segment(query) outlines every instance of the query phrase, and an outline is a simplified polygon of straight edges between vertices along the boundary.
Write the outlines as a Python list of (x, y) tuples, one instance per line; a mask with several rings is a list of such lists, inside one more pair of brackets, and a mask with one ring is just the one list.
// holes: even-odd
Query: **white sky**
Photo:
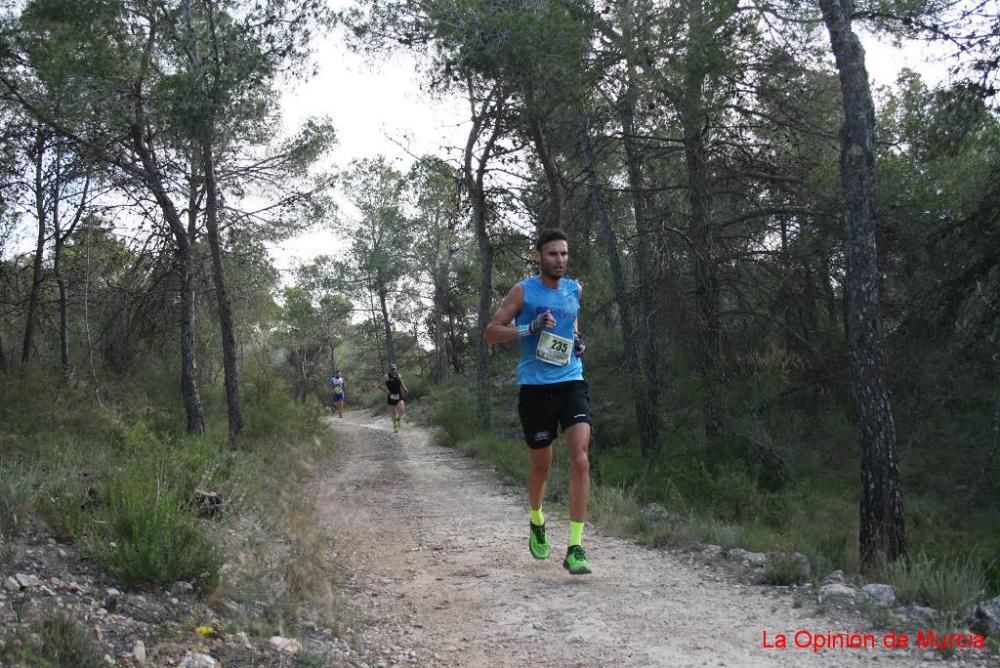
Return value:
[[(383, 155), (392, 160), (401, 171), (408, 169), (416, 156), (427, 154), (443, 156), (447, 149), (463, 145), (467, 134), (468, 106), (460, 99), (433, 99), (421, 89), (412, 55), (402, 53), (374, 62), (346, 48), (339, 28), (317, 44), (315, 60), (319, 69), (317, 77), (286, 92), (283, 101), (286, 128), (293, 129), (310, 117), (329, 115), (337, 132), (338, 141), (333, 151), (333, 163), (338, 168), (346, 168), (351, 160)], [(280, 268), (286, 271), (320, 254), (335, 254), (343, 248), (343, 238), (335, 229), (317, 229), (288, 240), (273, 250), (273, 255)], [(343, 215), (350, 216), (350, 210), (344, 210)]]

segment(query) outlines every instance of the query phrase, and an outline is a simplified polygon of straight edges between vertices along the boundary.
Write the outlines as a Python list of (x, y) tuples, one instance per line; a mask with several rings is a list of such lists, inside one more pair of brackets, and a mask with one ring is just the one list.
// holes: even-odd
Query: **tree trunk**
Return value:
[[(470, 102), (473, 109), (473, 122), (464, 151), (463, 176), (472, 206), (472, 225), (475, 230), (481, 263), (477, 320), (478, 331), (483, 332), (491, 319), (493, 250), (487, 227), (486, 212), (486, 196), (484, 186), (486, 168), (500, 133), (504, 96), (499, 85), (494, 86), (479, 110), (475, 110), (474, 89), (470, 80), (468, 87)], [(491, 423), (490, 396), (488, 378), (488, 347), (483, 336), (475, 336), (477, 355), (477, 413), (481, 427), (489, 427)], [(479, 158), (474, 157), (474, 150), (484, 128), (488, 113), (493, 115), (493, 127)]]
[[(479, 300), (477, 314), (478, 331), (483, 332), (491, 319), (493, 250), (486, 227), (485, 202), (485, 195), (477, 191), (473, 198), (473, 216), (479, 251), (481, 265), (479, 285)], [(482, 336), (477, 337), (477, 411), (482, 427), (491, 426), (491, 413), (489, 399), (488, 366), (488, 348)]]
[(34, 334), (37, 322), (44, 276), (43, 269), (44, 248), (46, 237), (46, 214), (44, 176), (43, 172), (46, 141), (44, 133), (39, 130), (36, 134), (33, 150), (34, 156), (34, 189), (37, 226), (36, 247), (33, 261), (32, 282), (26, 318), (21, 360), (23, 365), (27, 365), (30, 360), (34, 346)]
[[(579, 144), (584, 171), (601, 237), (604, 241), (612, 279), (612, 285), (619, 311), (619, 320), (625, 348), (627, 377), (634, 379), (641, 377), (638, 347), (634, 331), (630, 302), (621, 264), (618, 242), (605, 199), (598, 180), (590, 131), (590, 118), (582, 109), (579, 113)], [(658, 445), (654, 439), (655, 431), (647, 428), (656, 420), (656, 415), (649, 415), (649, 408), (642, 385), (631, 385), (638, 426), (640, 430), (640, 447), (648, 465), (652, 464)]]
[(212, 267), (221, 333), (224, 371), (224, 381), (227, 403), (229, 431), (229, 448), (236, 448), (243, 429), (239, 384), (238, 351), (233, 322), (231, 302), (227, 288), (219, 228), (219, 206), (214, 157), (210, 143), (206, 141), (202, 147), (202, 158), (206, 192), (206, 227), (212, 262)]
[(87, 206), (87, 200), (90, 184), (90, 175), (86, 176), (80, 201), (72, 220), (64, 230), (61, 222), (59, 212), (61, 173), (62, 151), (60, 146), (57, 153), (53, 208), (52, 214), (54, 243), (53, 272), (59, 292), (60, 330), (60, 354), (63, 376), (68, 379), (72, 376), (69, 347), (69, 316), (68, 293), (66, 282), (61, 272), (61, 263), (64, 245), (79, 223)]
[(448, 375), (448, 363), (444, 316), (447, 297), (447, 273), (445, 269), (439, 266), (435, 268), (433, 280), (434, 286), (433, 306), (434, 310), (433, 314), (435, 334), (435, 382), (440, 383), (446, 382)]
[(845, 214), (848, 320), (847, 324), (850, 367), (860, 432), (862, 493), (860, 507), (859, 548), (862, 567), (869, 570), (883, 560), (891, 562), (906, 554), (906, 544), (901, 483), (899, 474), (895, 429), (886, 377), (884, 339), (879, 300), (879, 279), (877, 261), (875, 187), (874, 182), (875, 148), (874, 111), (862, 47), (851, 26), (852, 3), (848, 0), (819, 0), (840, 76), (845, 120), (841, 132), (841, 169)]
[(529, 82), (525, 87), (527, 123), (529, 134), (544, 172), (549, 192), (549, 206), (544, 218), (540, 220), (540, 227), (557, 228), (562, 228), (562, 204), (564, 196), (559, 173), (546, 139), (543, 123), (535, 94), (533, 85)]
[(392, 324), (389, 317), (387, 302), (387, 294), (385, 289), (380, 286), (377, 292), (382, 317), (383, 329), (385, 337), (387, 358), (389, 363), (398, 363), (396, 356), (394, 345), (394, 340), (392, 334)]
[(644, 181), (642, 176), (639, 152), (635, 144), (634, 109), (635, 100), (632, 91), (628, 90), (622, 97), (619, 108), (623, 129), (623, 140), (630, 188), (638, 238), (636, 253), (639, 276), (639, 292), (641, 352), (643, 386), (639, 392), (646, 397), (645, 420), (640, 419), (640, 441), (653, 444), (655, 449), (659, 449), (659, 388), (657, 342), (657, 309), (651, 253), (653, 235), (648, 222)]
[(714, 252), (714, 233), (710, 216), (711, 200), (703, 134), (701, 127), (686, 118), (684, 130), (684, 145), (688, 171), (690, 216), (690, 232), (694, 262), (694, 275), (696, 306), (696, 335), (698, 339), (700, 370), (703, 382), (703, 407), (706, 437), (710, 445), (715, 444), (722, 427), (722, 413), (720, 392), (719, 363), (721, 356), (721, 314), (718, 268)]
[[(7, 371), (8, 367), (2, 333), (3, 327), (3, 320), (0, 316), (0, 373), (4, 373)], [(3, 285), (4, 277), (4, 264), (0, 261), (0, 285)]]
[[(153, 149), (146, 142), (142, 126), (134, 122), (131, 128), (132, 146), (142, 165), (142, 176), (146, 185), (154, 196), (175, 239), (181, 299), (181, 387), (185, 405), (188, 433), (204, 434), (205, 428), (204, 412), (198, 388), (195, 341), (196, 310), (195, 287), (194, 229), (193, 220), (189, 220), (190, 229), (186, 230), (175, 206), (166, 191)], [(136, 93), (137, 99), (141, 99), (141, 91)]]
[(61, 273), (61, 261), (63, 242), (57, 230), (55, 240), (53, 271), (58, 288), (59, 298), (60, 326), (60, 356), (62, 373), (67, 380), (72, 374), (69, 350), (69, 320), (68, 297), (66, 282)]

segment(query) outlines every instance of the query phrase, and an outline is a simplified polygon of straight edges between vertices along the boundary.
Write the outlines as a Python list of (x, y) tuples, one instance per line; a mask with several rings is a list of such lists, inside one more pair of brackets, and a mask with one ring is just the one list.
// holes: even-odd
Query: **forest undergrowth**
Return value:
[[(248, 378), (244, 392), (247, 429), (237, 449), (228, 448), (224, 414), (223, 396), (204, 395), (210, 429), (203, 437), (184, 434), (177, 417), (183, 413), (169, 385), (151, 368), (116, 387), (103, 385), (100, 401), (93, 390), (80, 386), (51, 391), (62, 383), (43, 374), (9, 376), (0, 389), (0, 567), (14, 556), (13, 542), (44, 540), (46, 536), (79, 547), (86, 557), (127, 588), (169, 587), (178, 581), (193, 584), (202, 599), (235, 601), (239, 613), (227, 623), (257, 639), (288, 629), (305, 605), (329, 628), (336, 628), (338, 614), (331, 579), (324, 570), (330, 541), (316, 529), (309, 500), (301, 495), (302, 484), (313, 474), (315, 464), (335, 451), (329, 430), (319, 421), (323, 408), (319, 401), (296, 403), (284, 383), (272, 377)], [(36, 636), (48, 640), (39, 647), (5, 642), (9, 661), (57, 661), (61, 652), (73, 651), (79, 639), (74, 620), (51, 618)], [(204, 505), (205, 492), (222, 499), (218, 507)]]

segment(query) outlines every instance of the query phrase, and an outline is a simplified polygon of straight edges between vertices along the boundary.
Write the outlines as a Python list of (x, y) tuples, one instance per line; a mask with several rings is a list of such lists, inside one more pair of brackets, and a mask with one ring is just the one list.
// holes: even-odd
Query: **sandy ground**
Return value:
[[(322, 527), (333, 538), (335, 559), (345, 575), (341, 586), (352, 614), (363, 620), (366, 656), (384, 656), (383, 666), (398, 663), (425, 666), (769, 666), (942, 665), (936, 653), (883, 649), (766, 649), (761, 640), (786, 633), (790, 647), (795, 633), (804, 629), (820, 634), (855, 631), (874, 633), (881, 643), (882, 634), (867, 628), (862, 618), (839, 622), (817, 614), (813, 603), (794, 608), (792, 597), (769, 587), (740, 585), (700, 557), (645, 548), (588, 527), (584, 540), (594, 574), (570, 577), (560, 566), (565, 549), (566, 518), (547, 514), (554, 554), (549, 562), (534, 561), (527, 549), (527, 509), (522, 490), (504, 486), (486, 466), (451, 449), (435, 445), (428, 431), (408, 424), (400, 434), (393, 434), (388, 418), (355, 411), (330, 422), (340, 441), (339, 451), (311, 486)], [(986, 665), (959, 655), (946, 663), (957, 665)]]

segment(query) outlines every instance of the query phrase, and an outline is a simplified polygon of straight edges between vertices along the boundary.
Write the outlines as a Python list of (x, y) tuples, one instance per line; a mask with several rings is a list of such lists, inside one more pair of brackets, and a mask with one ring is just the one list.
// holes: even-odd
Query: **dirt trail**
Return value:
[(347, 574), (342, 586), (348, 594), (352, 613), (361, 616), (370, 649), (385, 651), (385, 666), (398, 660), (421, 666), (790, 666), (921, 665), (937, 656), (897, 650), (835, 650), (817, 654), (801, 649), (763, 649), (761, 632), (791, 634), (803, 628), (820, 633), (865, 629), (861, 619), (854, 628), (809, 614), (813, 604), (794, 609), (792, 597), (764, 587), (739, 585), (719, 575), (699, 559), (645, 548), (588, 527), (584, 538), (595, 574), (571, 577), (560, 566), (565, 547), (565, 518), (548, 515), (554, 554), (549, 562), (534, 561), (527, 550), (527, 513), (522, 491), (503, 486), (482, 464), (455, 451), (434, 445), (428, 431), (408, 425), (399, 435), (393, 433), (388, 419), (357, 412), (330, 421), (341, 442), (338, 453), (312, 487), (322, 527), (334, 538), (335, 558)]

